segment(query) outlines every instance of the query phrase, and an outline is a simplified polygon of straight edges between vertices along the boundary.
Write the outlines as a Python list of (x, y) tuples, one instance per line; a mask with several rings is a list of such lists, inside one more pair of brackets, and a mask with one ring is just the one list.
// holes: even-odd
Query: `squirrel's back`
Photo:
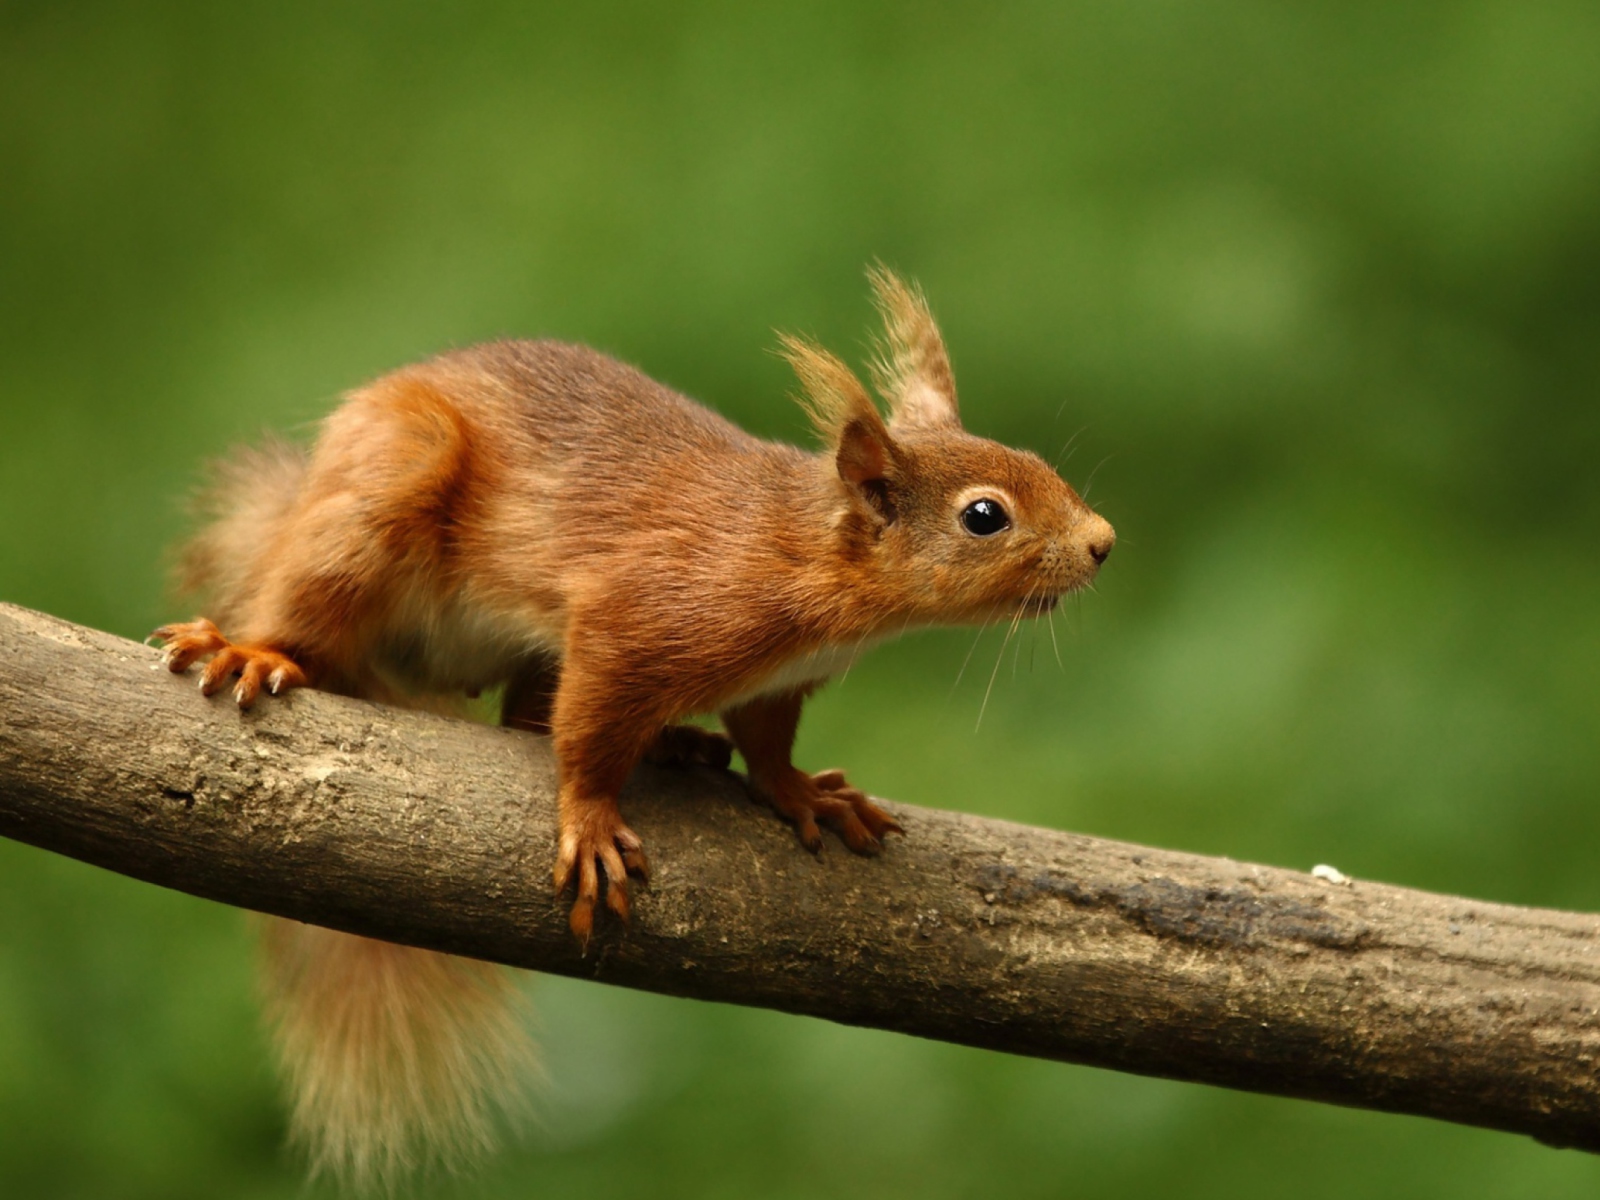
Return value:
[(781, 484), (807, 456), (797, 449), (762, 441), (634, 368), (586, 347), (551, 341), (500, 341), (453, 351), (393, 372), (355, 390), (324, 420), (310, 455), (279, 443), (236, 454), (217, 468), (203, 508), (208, 522), (183, 555), (180, 583), (186, 594), (207, 596), (222, 626), (243, 640), (278, 640), (315, 667), (320, 687), (376, 699), (482, 689), (522, 653), (558, 653), (573, 594), (618, 587), (617, 572), (668, 546), (723, 565), (761, 542), (744, 532), (761, 510), (782, 507)]
[(750, 452), (764, 444), (709, 409), (684, 396), (632, 366), (587, 346), (551, 340), (500, 340), (443, 354), (400, 373), (433, 378), (466, 409), (502, 433), (528, 439), (554, 458), (579, 464), (593, 463), (596, 452), (610, 448), (630, 462), (667, 461), (684, 454)]

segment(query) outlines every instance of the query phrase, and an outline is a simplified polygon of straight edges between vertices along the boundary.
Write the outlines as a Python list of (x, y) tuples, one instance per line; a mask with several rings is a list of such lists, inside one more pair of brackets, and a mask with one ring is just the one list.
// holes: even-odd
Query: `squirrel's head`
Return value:
[(1040, 457), (969, 434), (961, 427), (952, 372), (943, 341), (921, 292), (880, 266), (868, 272), (886, 330), (871, 372), (891, 414), (886, 422), (856, 375), (837, 357), (809, 341), (785, 336), (782, 350), (802, 382), (804, 404), (827, 443), (838, 479), (839, 505), (834, 519), (846, 554), (859, 560), (863, 584), (882, 595), (886, 606), (932, 622), (970, 622), (1049, 612), (1063, 594), (1089, 585), (1115, 543), (1115, 531)]

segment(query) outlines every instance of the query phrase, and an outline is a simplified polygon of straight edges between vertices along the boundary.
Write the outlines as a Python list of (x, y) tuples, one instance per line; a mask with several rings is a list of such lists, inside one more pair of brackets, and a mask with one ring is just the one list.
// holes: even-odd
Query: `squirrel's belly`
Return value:
[(441, 604), (414, 603), (400, 606), (379, 649), (380, 674), (403, 690), (473, 693), (503, 683), (522, 661), (533, 655), (560, 656), (560, 614), (539, 611), (503, 612), (473, 603), (458, 595)]
[(827, 644), (773, 666), (742, 686), (736, 694), (719, 704), (719, 708), (732, 708), (761, 696), (780, 694), (823, 682), (832, 677), (847, 672), (861, 654), (888, 637), (884, 635), (849, 643)]

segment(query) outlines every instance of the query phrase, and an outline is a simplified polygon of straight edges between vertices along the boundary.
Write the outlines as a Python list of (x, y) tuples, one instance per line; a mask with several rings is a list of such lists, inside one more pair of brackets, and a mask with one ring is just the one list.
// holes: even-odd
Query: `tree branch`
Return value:
[(248, 714), (160, 668), (158, 651), (12, 606), (0, 605), (0, 833), (138, 878), (215, 900), (409, 944), (677, 995), (763, 1006), (1010, 1052), (1519, 1131), (1553, 1144), (1600, 1151), (1600, 918), (1445, 897), (1361, 881), (1343, 887), (1296, 872), (1193, 856), (904, 805), (894, 807), (907, 831), (877, 860), (858, 859), (832, 843), (817, 860), (729, 774), (640, 770), (622, 801), (656, 868), (651, 885), (637, 890), (631, 929), (607, 924), (583, 957), (549, 885), (555, 830), (554, 767), (544, 738), (310, 692), (264, 700)]

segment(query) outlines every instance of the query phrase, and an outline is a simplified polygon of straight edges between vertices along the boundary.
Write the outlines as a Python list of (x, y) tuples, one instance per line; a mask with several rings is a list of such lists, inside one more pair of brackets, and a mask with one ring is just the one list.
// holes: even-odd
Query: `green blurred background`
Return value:
[[(1600, 12), (1591, 3), (1269, 4), (1210, 3), (650, 5), (0, 5), (0, 597), (136, 637), (169, 616), (161, 564), (203, 460), (267, 429), (304, 431), (344, 388), (426, 353), (498, 334), (559, 335), (610, 350), (766, 435), (804, 437), (771, 329), (809, 330), (858, 360), (869, 317), (861, 266), (877, 255), (924, 282), (950, 342), (971, 428), (1055, 456), (1122, 535), (1098, 589), (1056, 619), (1064, 669), (1040, 629), (1012, 643), (976, 728), (1000, 639), (959, 633), (924, 635), (878, 652), (812, 704), (800, 753), (889, 796), (1167, 846), (1531, 904), (1600, 909), (1600, 482)], [(551, 1076), (543, 1129), (476, 1179), (418, 1194), (639, 1196), (1587, 1196), (1600, 1190), (1600, 1160), (1500, 1134), (1034, 1062), (767, 1014), (548, 980), (537, 985)], [(0, 1192), (9, 1197), (302, 1196), (256, 1022), (245, 920), (236, 912), (0, 843)]]

